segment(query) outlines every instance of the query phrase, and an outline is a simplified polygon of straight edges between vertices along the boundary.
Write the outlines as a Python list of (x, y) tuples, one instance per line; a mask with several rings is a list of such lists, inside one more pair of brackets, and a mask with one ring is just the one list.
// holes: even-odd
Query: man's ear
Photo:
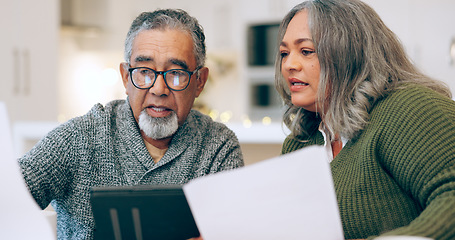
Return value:
[(198, 97), (200, 95), (204, 88), (208, 78), (209, 73), (209, 69), (206, 67), (202, 67), (198, 72), (199, 76), (197, 80), (197, 82), (196, 97)]
[(123, 84), (125, 88), (125, 92), (128, 96), (128, 87), (129, 77), (128, 66), (129, 64), (125, 62), (121, 62), (123, 63), (120, 63), (119, 68), (121, 75)]

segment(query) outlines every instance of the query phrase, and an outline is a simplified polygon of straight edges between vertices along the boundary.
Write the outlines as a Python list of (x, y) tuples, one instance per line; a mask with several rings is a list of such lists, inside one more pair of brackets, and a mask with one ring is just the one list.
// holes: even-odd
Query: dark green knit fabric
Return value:
[[(371, 238), (378, 235), (402, 235), (425, 236), (437, 239), (455, 239), (455, 102), (423, 87), (411, 86), (403, 90), (397, 90), (376, 104), (371, 112), (369, 124), (355, 139), (350, 140), (331, 163), (331, 168), (343, 226), (346, 239)], [(288, 137), (283, 144), (282, 154), (313, 144), (323, 144), (322, 135), (318, 132), (306, 142), (298, 141)]]

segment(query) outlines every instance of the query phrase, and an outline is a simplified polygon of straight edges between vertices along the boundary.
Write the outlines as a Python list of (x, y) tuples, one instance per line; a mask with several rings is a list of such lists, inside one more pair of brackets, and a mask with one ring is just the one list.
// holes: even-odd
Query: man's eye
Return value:
[(172, 76), (176, 76), (178, 77), (183, 76), (187, 73), (186, 72), (178, 70), (172, 70), (174, 71), (169, 71), (168, 74), (171, 74)]
[(141, 69), (140, 73), (144, 75), (146, 75), (150, 74), (151, 71), (147, 69)]

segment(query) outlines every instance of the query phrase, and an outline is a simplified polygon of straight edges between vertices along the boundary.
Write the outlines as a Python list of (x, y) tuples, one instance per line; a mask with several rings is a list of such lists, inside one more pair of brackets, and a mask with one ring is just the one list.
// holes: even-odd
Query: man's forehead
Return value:
[(193, 41), (190, 35), (185, 31), (177, 29), (167, 29), (163, 30), (159, 29), (155, 29), (151, 30), (144, 30), (138, 33), (133, 43), (131, 59), (132, 63), (144, 63), (173, 65), (177, 65), (185, 69), (189, 68), (193, 61), (196, 63), (196, 57), (194, 51)]

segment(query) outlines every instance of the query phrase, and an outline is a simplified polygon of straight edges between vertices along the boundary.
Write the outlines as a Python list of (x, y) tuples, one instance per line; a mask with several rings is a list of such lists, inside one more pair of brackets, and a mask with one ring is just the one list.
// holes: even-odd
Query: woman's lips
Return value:
[(307, 87), (308, 85), (309, 87), (309, 84), (305, 82), (298, 80), (294, 79), (290, 79), (289, 81), (290, 85), (290, 90), (293, 91), (298, 91)]

